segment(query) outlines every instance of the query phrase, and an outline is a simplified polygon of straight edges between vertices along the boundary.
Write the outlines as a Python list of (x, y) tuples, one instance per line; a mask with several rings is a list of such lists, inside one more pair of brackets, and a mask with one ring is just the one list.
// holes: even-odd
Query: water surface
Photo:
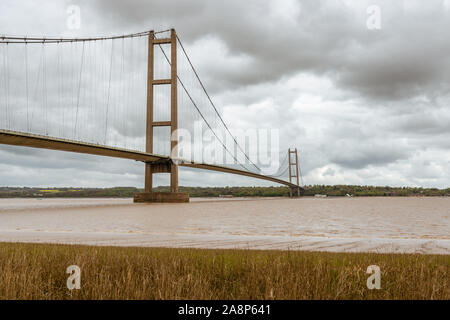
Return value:
[(400, 197), (363, 197), (359, 198), (243, 199), (193, 199), (189, 204), (133, 204), (131, 199), (0, 199), (0, 241), (52, 242), (109, 245), (167, 246), (178, 247), (281, 249), (305, 250), (395, 252), (439, 253), (450, 254), (450, 198)]

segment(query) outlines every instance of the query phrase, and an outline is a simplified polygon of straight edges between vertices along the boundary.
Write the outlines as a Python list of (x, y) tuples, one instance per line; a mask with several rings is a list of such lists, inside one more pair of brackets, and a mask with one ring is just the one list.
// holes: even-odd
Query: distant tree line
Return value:
[[(127, 198), (132, 197), (137, 192), (143, 192), (143, 190), (135, 187), (95, 188), (30, 188), (0, 187), (0, 198), (97, 198), (102, 197), (121, 198)], [(305, 186), (302, 195), (307, 196), (313, 196), (317, 194), (332, 196), (422, 196), (450, 196), (450, 188), (445, 189), (429, 188), (398, 187), (380, 186), (333, 185), (335, 186), (319, 185), (312, 185), (310, 186)], [(283, 186), (279, 187), (180, 187), (180, 192), (188, 192), (191, 197), (283, 197), (289, 196), (289, 188)], [(157, 187), (152, 190), (158, 192), (170, 192), (170, 187)]]
[(305, 195), (310, 196), (317, 194), (323, 194), (329, 196), (344, 196), (348, 195), (355, 196), (450, 196), (450, 188), (445, 189), (412, 187), (400, 187), (378, 186), (368, 186), (346, 185), (334, 185), (332, 186), (322, 185), (305, 186)]

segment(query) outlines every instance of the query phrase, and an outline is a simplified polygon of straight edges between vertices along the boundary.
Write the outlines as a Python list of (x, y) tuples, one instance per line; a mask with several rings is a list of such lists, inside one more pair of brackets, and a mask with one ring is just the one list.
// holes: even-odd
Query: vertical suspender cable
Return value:
[[(300, 174), (302, 188), (304, 186), (303, 179), (303, 177), (301, 169), (300, 163), (296, 164), (298, 165), (299, 172)], [(298, 159), (297, 160), (298, 162)]]
[(26, 101), (27, 119), (27, 130), (29, 133), (30, 128), (29, 127), (29, 95), (28, 76), (28, 47), (26, 43), (24, 47), (25, 67), (25, 77), (26, 97)]
[(5, 125), (7, 128), (8, 124), (8, 88), (7, 83), (8, 79), (7, 70), (7, 45), (2, 48), (4, 48), (3, 53), (3, 68), (4, 88), (4, 93), (5, 111)]
[(42, 47), (42, 74), (43, 78), (42, 89), (43, 90), (42, 94), (42, 98), (44, 107), (45, 125), (45, 135), (48, 135), (48, 112), (47, 108), (46, 91), (47, 86), (46, 81), (46, 65), (45, 46), (45, 42), (43, 42)]
[(81, 82), (82, 78), (83, 66), (84, 62), (85, 42), (83, 42), (82, 49), (81, 63), (79, 76), (78, 83), (77, 99), (76, 110), (75, 123), (74, 130), (74, 134), (73, 136), (75, 140), (76, 138), (76, 134), (78, 118), (79, 109), (80, 99)]
[(114, 41), (112, 38), (111, 43), (111, 48), (110, 65), (109, 78), (108, 89), (107, 98), (106, 111), (105, 130), (104, 141), (104, 145), (106, 145), (107, 132), (108, 126), (108, 115), (110, 99), (111, 79), (112, 75), (113, 55)]
[(9, 72), (8, 45), (6, 45), (4, 55), (4, 60), (5, 72), (4, 76), (5, 82), (5, 97), (6, 117), (6, 122), (8, 126), (8, 129), (11, 129), (11, 122), (9, 112)]

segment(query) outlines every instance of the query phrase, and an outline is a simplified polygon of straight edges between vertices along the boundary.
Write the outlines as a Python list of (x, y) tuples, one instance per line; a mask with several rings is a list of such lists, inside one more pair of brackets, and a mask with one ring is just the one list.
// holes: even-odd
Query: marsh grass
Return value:
[[(450, 256), (444, 255), (379, 254), (367, 253), (338, 253), (282, 251), (183, 249), (151, 248), (136, 248), (32, 244), (0, 243), (0, 299), (450, 299), (449, 278)], [(67, 277), (66, 268), (70, 265), (78, 265), (81, 269), (81, 289), (71, 291), (66, 288)], [(381, 269), (381, 290), (369, 290), (366, 285), (367, 277), (366, 270), (369, 265), (378, 265)]]

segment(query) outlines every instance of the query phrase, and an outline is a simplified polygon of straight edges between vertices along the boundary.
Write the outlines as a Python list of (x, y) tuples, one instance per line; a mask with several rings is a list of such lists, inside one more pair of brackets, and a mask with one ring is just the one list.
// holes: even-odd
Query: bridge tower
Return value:
[[(148, 59), (147, 82), (147, 104), (146, 127), (146, 152), (153, 154), (153, 147), (154, 127), (169, 126), (171, 135), (171, 158), (178, 158), (178, 153), (177, 149), (178, 141), (176, 131), (178, 127), (178, 108), (177, 85), (177, 38), (175, 29), (171, 29), (169, 38), (164, 38), (156, 39), (153, 31), (150, 32), (148, 38)], [(147, 162), (145, 165), (145, 192), (135, 194), (133, 202), (189, 202), (189, 193), (178, 193), (178, 166), (173, 160), (168, 160), (163, 162)], [(171, 98), (170, 107), (170, 113), (171, 117), (169, 121), (154, 121), (154, 85), (170, 85)], [(154, 79), (154, 50), (156, 45), (170, 44), (171, 50), (170, 64), (171, 68), (169, 79)], [(152, 191), (153, 183), (153, 173), (170, 173), (170, 192), (166, 193)]]
[(298, 198), (301, 195), (299, 181), (299, 176), (298, 155), (297, 150), (296, 148), (294, 149), (288, 149), (288, 155), (289, 175), (289, 181), (291, 184), (294, 177), (297, 180), (293, 182), (299, 187), (295, 188), (290, 188), (290, 196), (292, 197), (296, 190)]

